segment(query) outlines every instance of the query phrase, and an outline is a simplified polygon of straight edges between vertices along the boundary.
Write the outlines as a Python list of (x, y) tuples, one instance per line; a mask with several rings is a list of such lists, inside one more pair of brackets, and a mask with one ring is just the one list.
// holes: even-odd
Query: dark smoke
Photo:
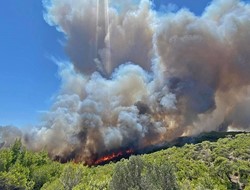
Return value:
[(41, 127), (33, 129), (33, 132), (25, 135), (25, 143), (30, 149), (40, 150), (46, 147), (52, 157), (66, 161), (72, 159), (85, 162), (115, 150), (133, 149), (139, 150), (149, 146), (172, 140), (185, 135), (190, 136), (209, 131), (245, 130), (250, 131), (250, 120), (248, 116), (250, 109), (249, 87), (250, 83), (250, 5), (237, 0), (215, 0), (209, 5), (201, 16), (196, 16), (188, 10), (181, 10), (176, 13), (159, 14), (152, 7), (152, 3), (148, 0), (135, 1), (95, 0), (50, 0), (45, 2), (46, 12), (45, 17), (47, 22), (65, 34), (67, 41), (65, 49), (72, 63), (58, 63), (62, 80), (62, 85), (60, 93), (51, 109), (47, 114)]

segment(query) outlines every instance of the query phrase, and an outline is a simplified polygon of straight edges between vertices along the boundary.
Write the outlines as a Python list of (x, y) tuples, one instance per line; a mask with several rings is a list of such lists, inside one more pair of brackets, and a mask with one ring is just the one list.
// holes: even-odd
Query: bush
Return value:
[(155, 164), (146, 163), (139, 157), (132, 156), (128, 162), (124, 162), (118, 163), (114, 171), (112, 179), (110, 183), (110, 190), (118, 190), (116, 189), (124, 190), (130, 189), (139, 190), (146, 190), (144, 189), (153, 190), (151, 189), (164, 190), (166, 189), (171, 190), (177, 190), (178, 187), (174, 173), (173, 168), (170, 164), (157, 165)]

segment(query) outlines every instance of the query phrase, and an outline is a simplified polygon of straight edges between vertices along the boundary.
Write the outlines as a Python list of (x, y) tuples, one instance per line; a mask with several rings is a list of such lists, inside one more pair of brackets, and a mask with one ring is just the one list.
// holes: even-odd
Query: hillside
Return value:
[[(90, 167), (79, 164), (72, 163), (63, 164), (50, 160), (46, 152), (35, 153), (28, 151), (22, 146), (20, 141), (16, 141), (14, 145), (10, 148), (0, 150), (0, 189), (42, 189), (47, 190), (62, 189), (72, 189), (76, 190), (85, 189), (147, 189), (217, 189), (250, 189), (250, 134), (227, 134), (227, 137), (216, 139), (210, 138), (217, 135), (210, 133), (202, 136), (198, 139), (191, 141), (198, 144), (186, 144), (184, 145), (176, 143), (181, 147), (176, 146), (151, 153), (138, 156), (133, 156), (128, 160), (123, 159), (116, 163), (111, 163), (101, 166)], [(192, 142), (186, 139), (182, 142)], [(212, 139), (213, 142), (206, 141)]]

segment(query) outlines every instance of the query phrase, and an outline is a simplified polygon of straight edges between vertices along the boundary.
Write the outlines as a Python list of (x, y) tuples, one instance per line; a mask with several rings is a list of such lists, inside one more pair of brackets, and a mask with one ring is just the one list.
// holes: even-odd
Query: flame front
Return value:
[(113, 159), (121, 157), (125, 155), (130, 155), (134, 153), (134, 150), (130, 149), (129, 149), (125, 151), (114, 152), (108, 155), (106, 155), (98, 159), (94, 162), (94, 165), (97, 165), (108, 161), (115, 160)]

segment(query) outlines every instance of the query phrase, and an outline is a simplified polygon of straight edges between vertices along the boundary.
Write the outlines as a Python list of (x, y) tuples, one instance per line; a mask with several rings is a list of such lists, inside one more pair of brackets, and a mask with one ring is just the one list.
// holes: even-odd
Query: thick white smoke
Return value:
[(61, 91), (51, 109), (45, 117), (42, 127), (25, 136), (25, 141), (28, 147), (35, 150), (39, 150), (46, 147), (52, 156), (58, 156), (64, 159), (74, 159), (87, 162), (113, 150), (130, 148), (139, 149), (176, 138), (183, 135), (194, 135), (205, 131), (220, 130), (225, 130), (229, 127), (245, 130), (250, 130), (250, 121), (248, 115), (250, 108), (250, 74), (250, 5), (237, 0), (215, 0), (206, 9), (202, 16), (196, 16), (187, 10), (181, 10), (176, 13), (158, 14), (152, 7), (152, 3), (148, 0), (129, 1), (103, 0), (50, 0), (45, 3), (47, 11), (45, 17), (48, 23), (54, 26), (65, 34), (67, 41), (65, 45), (66, 51), (72, 62), (59, 64), (62, 81)]

